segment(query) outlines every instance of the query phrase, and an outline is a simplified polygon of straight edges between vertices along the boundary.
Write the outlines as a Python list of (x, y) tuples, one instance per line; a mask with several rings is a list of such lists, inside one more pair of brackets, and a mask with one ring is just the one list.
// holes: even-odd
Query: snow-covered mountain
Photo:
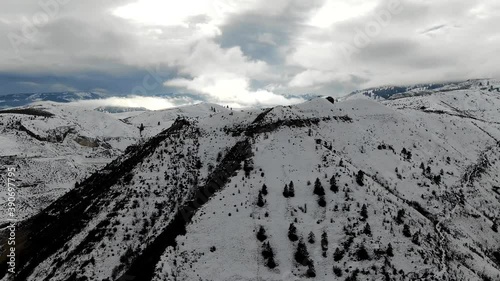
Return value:
[[(6, 164), (16, 167), (16, 179), (19, 186), (17, 197), (17, 218), (22, 219), (38, 212), (70, 189), (74, 187), (76, 181), (80, 181), (101, 168), (118, 156), (122, 154), (125, 148), (139, 140), (139, 130), (128, 125), (107, 114), (68, 105), (40, 102), (31, 106), (0, 111), (0, 161), (4, 170)], [(0, 194), (0, 201), (7, 202), (7, 189), (1, 189)], [(0, 222), (3, 223), (8, 213), (3, 211), (0, 216)]]
[[(4, 165), (15, 165), (20, 187), (18, 197), (18, 219), (24, 219), (40, 211), (72, 188), (75, 184), (103, 167), (125, 151), (127, 147), (153, 136), (172, 125), (175, 119), (180, 116), (195, 118), (203, 118), (217, 111), (230, 110), (216, 105), (202, 104), (158, 111), (127, 111), (111, 114), (102, 108), (88, 109), (62, 103), (37, 102), (29, 106), (4, 110), (0, 110), (0, 162)], [(0, 201), (4, 203), (7, 199), (7, 188), (0, 191)], [(8, 213), (3, 211), (0, 215), (0, 225), (4, 222)], [(142, 123), (145, 131), (138, 130)]]
[(396, 99), (409, 96), (428, 95), (435, 93), (451, 91), (464, 90), (469, 89), (467, 90), (485, 91), (494, 92), (492, 91), (500, 92), (500, 81), (492, 79), (473, 79), (468, 81), (455, 82), (439, 83), (421, 84), (406, 86), (385, 86), (355, 91), (346, 96), (341, 98), (341, 100), (346, 100), (364, 98), (374, 99), (380, 101), (392, 99)]
[[(299, 105), (242, 111), (206, 106), (205, 114), (192, 116), (193, 110), (182, 109), (185, 114), (171, 123), (175, 111), (164, 111), (153, 117), (148, 112), (125, 119), (132, 126), (145, 125), (144, 134), (153, 136), (142, 143), (129, 147), (124, 154), (79, 184), (37, 215), (22, 223), (19, 229), (17, 279), (22, 280), (457, 280), (500, 280), (500, 236), (498, 232), (500, 205), (500, 92), (471, 87), (435, 92), (430, 95), (413, 95), (381, 103), (366, 99), (356, 99), (333, 103), (325, 99), (316, 99)], [(0, 267), (6, 268), (5, 249)], [(169, 126), (157, 134), (155, 126)]]

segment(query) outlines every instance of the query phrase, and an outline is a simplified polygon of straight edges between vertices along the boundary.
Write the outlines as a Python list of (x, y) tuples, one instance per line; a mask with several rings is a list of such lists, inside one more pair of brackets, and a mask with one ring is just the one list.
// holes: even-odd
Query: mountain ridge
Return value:
[[(30, 220), (39, 222), (30, 235), (35, 242), (27, 250), (39, 254), (21, 268), (19, 276), (27, 280), (115, 280), (122, 276), (144, 280), (298, 280), (306, 279), (319, 280), (369, 278), (396, 280), (493, 280), (500, 275), (500, 236), (495, 232), (500, 204), (500, 197), (494, 192), (500, 181), (497, 173), (500, 163), (500, 126), (494, 121), (498, 114), (500, 96), (496, 93), (465, 89), (431, 95), (411, 96), (382, 103), (369, 100), (350, 100), (333, 103), (325, 99), (315, 99), (302, 104), (244, 111), (219, 111), (202, 118), (185, 117), (174, 122), (170, 129), (128, 150), (126, 154), (89, 178), (65, 197), (84, 198), (77, 208), (60, 198), (40, 215)], [(209, 191), (210, 181), (229, 160), (233, 161), (220, 190)], [(182, 218), (181, 210), (195, 203), (199, 193), (206, 194), (197, 211)], [(56, 216), (65, 214), (69, 207), (84, 210), (66, 225)], [(70, 229), (54, 242), (49, 237), (63, 225)], [(468, 114), (441, 114), (436, 111), (454, 112), (458, 109)], [(105, 193), (96, 192), (99, 181), (106, 189)], [(148, 262), (150, 268), (142, 273), (137, 269)], [(21, 225), (21, 231), (29, 232), (29, 228)]]

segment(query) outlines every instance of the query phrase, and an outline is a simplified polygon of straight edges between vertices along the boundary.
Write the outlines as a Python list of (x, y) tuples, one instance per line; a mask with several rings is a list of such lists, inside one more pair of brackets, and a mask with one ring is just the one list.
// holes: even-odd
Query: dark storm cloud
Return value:
[[(0, 73), (0, 95), (14, 93), (51, 92), (76, 91), (94, 91), (112, 94), (133, 94), (133, 90), (138, 87), (146, 90), (146, 93), (151, 95), (163, 93), (171, 93), (176, 91), (176, 89), (164, 87), (161, 82), (157, 82), (155, 87), (144, 87), (144, 77), (153, 77), (147, 70), (124, 73), (118, 76), (100, 72), (91, 72), (65, 76), (59, 75), (30, 74), (16, 73)], [(164, 77), (161, 79), (167, 79), (175, 76), (175, 71), (168, 77)], [(154, 77), (148, 84), (154, 85)]]
[(216, 40), (223, 48), (238, 46), (242, 49), (244, 53), (253, 59), (262, 60), (271, 64), (279, 64), (283, 63), (285, 52), (299, 31), (307, 27), (304, 22), (324, 3), (324, 0), (313, 0), (304, 5), (304, 1), (290, 1), (284, 4), (285, 6), (279, 12), (268, 14), (261, 10), (248, 12), (231, 17), (221, 28), (222, 34)]

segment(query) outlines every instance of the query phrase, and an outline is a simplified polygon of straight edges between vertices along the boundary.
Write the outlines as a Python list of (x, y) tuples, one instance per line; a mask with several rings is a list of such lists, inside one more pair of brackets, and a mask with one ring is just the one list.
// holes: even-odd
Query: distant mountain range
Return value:
[[(85, 100), (96, 100), (119, 96), (120, 97), (124, 97), (126, 96), (111, 95), (95, 92), (50, 92), (48, 93), (27, 93), (11, 94), (0, 96), (0, 109), (2, 109), (27, 106), (35, 102), (47, 101), (48, 102), (67, 103)], [(168, 99), (188, 98), (192, 103), (209, 102), (202, 96), (188, 93), (160, 93), (152, 96), (153, 97)], [(134, 111), (145, 111), (145, 108), (133, 108), (110, 106), (104, 106), (96, 109), (105, 112), (114, 113)], [(306, 94), (302, 95), (287, 95), (288, 98), (301, 98), (304, 100), (310, 100), (314, 98), (320, 97), (320, 95), (312, 94)]]
[[(413, 96), (429, 95), (434, 93), (473, 89), (476, 90), (494, 92), (500, 92), (500, 81), (489, 79), (471, 79), (471, 80), (455, 82), (432, 83), (412, 85), (386, 86), (377, 87), (354, 91), (345, 96), (339, 98), (339, 100), (348, 100), (362, 98), (367, 98), (379, 101), (396, 99)], [(96, 100), (119, 96), (124, 97), (126, 96), (111, 95), (95, 92), (50, 92), (48, 93), (29, 93), (11, 94), (0, 96), (0, 109), (26, 106), (35, 102), (46, 101), (50, 102), (65, 103), (86, 100)], [(203, 96), (189, 93), (161, 93), (151, 96), (160, 98), (171, 99), (187, 98), (193, 103), (209, 102)], [(103, 106), (95, 109), (102, 112), (115, 113), (137, 111), (145, 111), (145, 108), (134, 108), (111, 106)], [(308, 101), (322, 96), (321, 95), (309, 93), (298, 95), (286, 95), (287, 98), (299, 98)]]
[(106, 95), (100, 93), (90, 92), (53, 92), (49, 93), (29, 93), (11, 94), (0, 96), (0, 108), (7, 108), (24, 106), (30, 104), (34, 102), (42, 101), (46, 101), (62, 103), (67, 103), (80, 100), (89, 100), (102, 99), (106, 97)]
[(428, 95), (433, 93), (472, 89), (492, 92), (493, 91), (500, 92), (499, 81), (491, 79), (471, 79), (471, 80), (455, 82), (421, 84), (402, 86), (384, 86), (355, 91), (344, 97), (345, 100), (360, 98), (369, 98), (377, 100), (391, 100), (405, 97), (421, 95)]

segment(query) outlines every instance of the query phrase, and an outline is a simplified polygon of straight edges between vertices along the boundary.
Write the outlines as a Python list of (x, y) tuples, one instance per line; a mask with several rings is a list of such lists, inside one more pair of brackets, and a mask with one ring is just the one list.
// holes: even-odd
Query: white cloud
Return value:
[[(313, 18), (314, 28), (306, 29), (297, 37), (301, 39), (294, 41), (293, 51), (287, 55), (287, 65), (305, 69), (290, 80), (289, 87), (319, 86), (331, 82), (350, 83), (348, 77), (357, 77), (364, 82), (356, 87), (368, 87), (389, 84), (407, 84), (424, 82), (467, 79), (499, 75), (497, 69), (490, 60), (498, 61), (492, 55), (500, 50), (498, 31), (491, 27), (500, 23), (498, 19), (490, 16), (498, 10), (499, 5), (492, 1), (477, 1), (465, 2), (454, 0), (436, 2), (424, 1), (400, 0), (401, 13), (391, 15), (387, 26), (379, 24), (380, 32), (373, 36), (365, 31), (379, 20), (378, 15), (387, 10), (388, 3), (394, 0), (372, 2), (376, 7), (354, 4), (349, 4), (350, 8), (340, 9), (347, 14), (342, 17), (330, 20), (326, 17), (322, 19), (321, 14), (334, 10), (332, 5), (347, 5), (346, 2), (328, 1)], [(355, 44), (365, 35), (367, 43), (358, 48)], [(349, 14), (351, 10), (363, 10), (361, 14)]]
[(212, 102), (223, 104), (231, 104), (235, 107), (248, 107), (254, 105), (270, 106), (273, 105), (288, 105), (303, 102), (304, 100), (296, 98), (287, 98), (264, 89), (251, 90), (248, 79), (241, 76), (229, 74), (222, 76), (221, 74), (215, 75), (207, 75), (198, 76), (193, 79), (175, 79), (166, 82), (166, 85), (170, 86), (183, 88), (203, 94)]
[(238, 106), (291, 104), (303, 101), (299, 99), (288, 99), (283, 96), (272, 93), (271, 91), (262, 89), (252, 90), (250, 84), (250, 79), (270, 79), (276, 77), (269, 74), (269, 67), (265, 62), (252, 60), (244, 56), (240, 48), (236, 47), (227, 49), (223, 49), (213, 42), (207, 41), (202, 41), (194, 47), (188, 57), (184, 57), (176, 62), (181, 73), (193, 77), (192, 79), (180, 78), (170, 80), (165, 82), (165, 86), (182, 88), (205, 95), (210, 101), (225, 104), (230, 103), (240, 105)]
[(351, 80), (351, 76), (344, 74), (340, 74), (333, 72), (325, 72), (317, 70), (312, 70), (308, 69), (298, 74), (290, 81), (289, 86), (292, 87), (310, 87), (315, 86), (319, 87), (332, 81), (347, 82)]
[(189, 105), (197, 103), (189, 98), (165, 98), (155, 97), (133, 96), (129, 96), (127, 97), (113, 97), (104, 99), (94, 100), (82, 100), (70, 103), (70, 104), (75, 105), (91, 108), (93, 109), (98, 107), (107, 106), (124, 107), (141, 108), (145, 108), (149, 110), (159, 110), (171, 108), (180, 106), (185, 105)]
[(368, 13), (374, 9), (377, 5), (377, 1), (355, 0), (337, 0), (333, 1), (327, 1), (322, 8), (318, 10), (310, 20), (308, 24), (321, 28), (326, 28), (337, 22), (339, 22), (366, 15)]

